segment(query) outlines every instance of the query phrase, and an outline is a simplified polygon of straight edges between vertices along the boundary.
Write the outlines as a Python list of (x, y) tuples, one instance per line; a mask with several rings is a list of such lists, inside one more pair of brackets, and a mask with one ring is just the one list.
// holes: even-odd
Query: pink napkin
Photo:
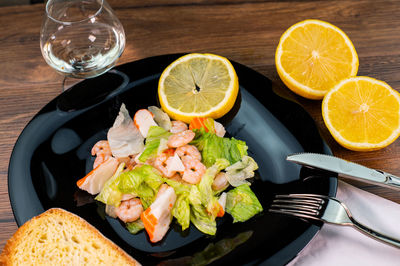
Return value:
[[(311, 266), (316, 265), (320, 266), (339, 265), (343, 266), (348, 265), (361, 265), (365, 266), (369, 265), (373, 266), (400, 265), (400, 248), (396, 248), (371, 239), (352, 227), (348, 226), (340, 226), (329, 224), (324, 224), (321, 230), (301, 252), (287, 265), (294, 266), (298, 266), (302, 265)], [(336, 197), (340, 200), (348, 207), (355, 218), (361, 223), (387, 235), (400, 239), (400, 205), (391, 201), (359, 189), (340, 180)]]

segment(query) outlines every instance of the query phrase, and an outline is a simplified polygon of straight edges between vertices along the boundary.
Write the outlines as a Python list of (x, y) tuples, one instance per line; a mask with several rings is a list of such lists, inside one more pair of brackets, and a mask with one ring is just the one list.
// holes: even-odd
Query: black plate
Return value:
[(249, 153), (259, 163), (259, 169), (252, 187), (264, 208), (264, 212), (244, 223), (232, 224), (230, 217), (219, 220), (217, 235), (213, 237), (202, 234), (193, 227), (182, 233), (178, 226), (173, 226), (162, 242), (155, 245), (150, 244), (144, 232), (134, 235), (129, 234), (119, 221), (104, 216), (104, 206), (95, 202), (83, 204), (93, 199), (87, 194), (78, 190), (75, 183), (89, 171), (93, 161), (89, 151), (94, 143), (104, 138), (118, 113), (121, 103), (125, 103), (132, 116), (137, 109), (157, 104), (157, 83), (162, 70), (180, 55), (164, 55), (141, 60), (120, 66), (105, 75), (82, 82), (60, 95), (44, 107), (24, 129), (16, 143), (10, 161), (8, 179), (10, 200), (16, 221), (20, 226), (31, 218), (52, 207), (61, 207), (84, 218), (143, 264), (180, 264), (192, 262), (239, 265), (250, 264), (283, 265), (292, 259), (312, 238), (320, 228), (297, 219), (271, 214), (266, 211), (274, 194), (281, 193), (317, 193), (333, 196), (336, 192), (337, 180), (335, 176), (327, 176), (323, 178), (306, 178), (317, 173), (285, 161), (287, 154), (305, 151), (324, 153), (331, 153), (321, 138), (311, 117), (298, 105), (275, 94), (277, 89), (268, 78), (240, 64), (232, 62), (238, 74), (240, 85), (240, 93), (233, 109), (221, 119), (230, 135), (245, 141), (249, 147)]

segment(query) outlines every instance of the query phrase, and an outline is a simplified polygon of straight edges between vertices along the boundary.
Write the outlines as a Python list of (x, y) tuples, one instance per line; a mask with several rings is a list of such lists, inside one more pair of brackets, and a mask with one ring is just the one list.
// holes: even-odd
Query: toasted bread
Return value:
[(53, 208), (33, 218), (20, 227), (12, 237), (8, 240), (0, 257), (0, 265), (140, 265), (136, 260), (131, 257), (111, 241), (105, 237), (95, 228), (83, 219), (76, 215), (62, 209), (57, 208)]

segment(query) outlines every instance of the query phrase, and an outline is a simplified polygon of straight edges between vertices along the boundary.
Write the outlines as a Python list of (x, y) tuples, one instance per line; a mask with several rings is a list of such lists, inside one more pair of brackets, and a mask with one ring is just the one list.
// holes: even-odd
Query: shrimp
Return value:
[(122, 162), (125, 163), (125, 167), (124, 171), (128, 171), (132, 170), (137, 163), (135, 160), (135, 156), (130, 156), (126, 157), (118, 158), (118, 159), (121, 164)]
[(200, 162), (199, 160), (185, 160), (184, 163), (186, 169), (182, 175), (182, 179), (187, 182), (192, 184), (196, 184), (199, 183), (202, 177), (206, 171), (206, 169), (205, 165)]
[(171, 156), (168, 154), (164, 152), (157, 157), (156, 158), (153, 163), (153, 166), (159, 170), (165, 177), (169, 178), (173, 176), (176, 172), (177, 171), (172, 171), (168, 169), (168, 160)]
[(226, 179), (226, 174), (224, 172), (220, 172), (220, 173), (216, 175), (212, 184), (212, 189), (216, 191), (226, 188), (229, 184), (227, 178)]
[(186, 145), (179, 147), (176, 150), (177, 155), (183, 160), (181, 161), (190, 160), (196, 159), (195, 160), (201, 161), (201, 157), (202, 158), (200, 153), (196, 147), (192, 145)]
[(133, 199), (138, 196), (134, 194), (123, 194), (121, 197), (121, 201), (127, 201), (131, 199)]
[(183, 183), (183, 181), (181, 175), (178, 173), (177, 173), (170, 178), (170, 179), (178, 182)]
[(132, 199), (131, 199), (124, 201), (122, 201), (120, 205), (116, 210), (116, 214), (120, 220), (121, 220), (126, 223), (135, 221), (140, 218), (140, 214), (141, 215), (143, 211), (143, 207), (141, 203), (140, 199), (136, 198)]
[(100, 140), (94, 145), (91, 151), (92, 156), (96, 156), (93, 166), (94, 169), (109, 158), (113, 156), (112, 155), (111, 149), (107, 140)]
[(92, 156), (100, 154), (105, 154), (112, 155), (111, 150), (111, 149), (107, 140), (100, 140), (94, 145), (91, 151), (91, 154)]
[(181, 121), (171, 121), (172, 125), (170, 131), (172, 133), (177, 133), (187, 130), (188, 128), (187, 124)]
[(180, 132), (170, 136), (167, 143), (170, 148), (177, 148), (183, 146), (187, 144), (194, 139), (195, 135), (196, 134), (192, 131), (190, 130), (186, 130), (181, 132)]

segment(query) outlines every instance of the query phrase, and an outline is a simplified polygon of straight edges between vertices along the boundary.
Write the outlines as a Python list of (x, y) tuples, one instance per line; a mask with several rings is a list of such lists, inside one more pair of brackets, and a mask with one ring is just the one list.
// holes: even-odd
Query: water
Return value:
[(82, 78), (89, 78), (97, 76), (109, 70), (115, 63), (123, 51), (125, 42), (125, 37), (123, 32), (119, 32), (113, 27), (109, 25), (101, 23), (89, 23), (85, 24), (71, 26), (65, 25), (59, 26), (56, 32), (49, 37), (43, 46), (43, 55), (47, 63), (62, 74), (69, 77)]

